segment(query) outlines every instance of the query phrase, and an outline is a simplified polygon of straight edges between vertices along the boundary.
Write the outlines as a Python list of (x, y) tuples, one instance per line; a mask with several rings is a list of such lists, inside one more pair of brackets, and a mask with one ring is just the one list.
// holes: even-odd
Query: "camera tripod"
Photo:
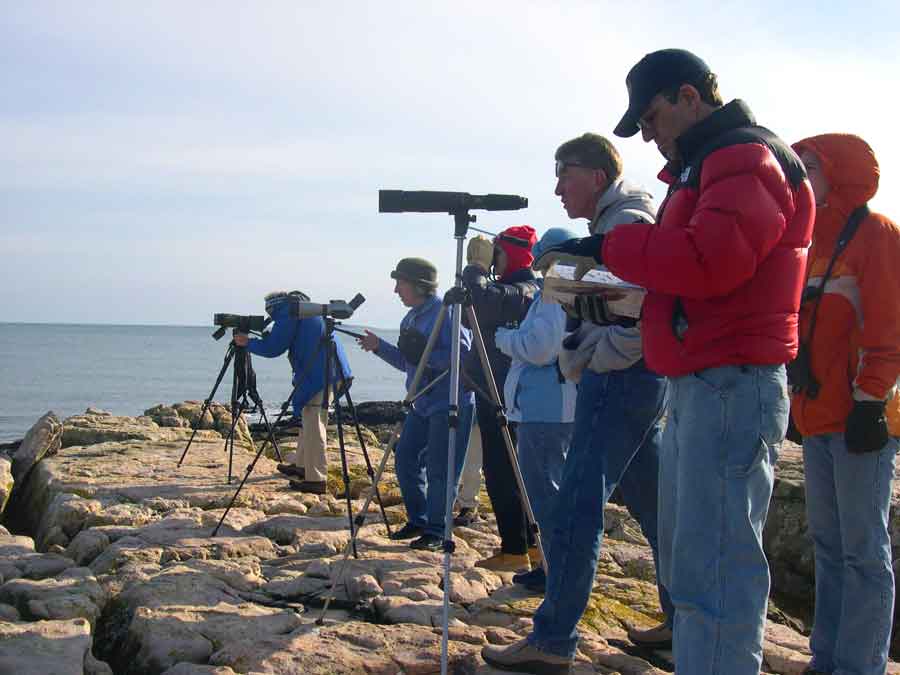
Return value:
[[(454, 217), (455, 227), (454, 236), (457, 245), (455, 286), (445, 294), (442, 307), (426, 344), (404, 404), (407, 408), (416, 397), (415, 391), (425, 371), (429, 357), (435, 345), (448, 309), (452, 307), (451, 318), (451, 353), (450, 368), (438, 378), (450, 373), (449, 428), (447, 454), (447, 472), (444, 519), (443, 562), (443, 599), (441, 673), (446, 675), (448, 666), (449, 601), (451, 590), (450, 561), (455, 548), (452, 536), (453, 523), (452, 506), (456, 486), (452, 479), (454, 475), (456, 439), (459, 423), (460, 344), (462, 310), (466, 312), (466, 318), (473, 334), (473, 345), (478, 354), (483, 374), (489, 390), (486, 394), (474, 387), (483, 400), (490, 401), (493, 406), (513, 471), (527, 522), (541, 556), (546, 573), (547, 565), (539, 528), (526, 491), (504, 409), (488, 358), (479, 324), (471, 303), (471, 296), (462, 281), (463, 245), (469, 225), (476, 218), (468, 213), (468, 205), (449, 211)], [(343, 573), (350, 550), (354, 545), (355, 532), (344, 552), (344, 556), (317, 624), (322, 625), (328, 606), (334, 597), (334, 590)], [(375, 480), (375, 485), (382, 475), (389, 454), (394, 448), (399, 432), (395, 431), (382, 459)], [(437, 379), (428, 384), (430, 389), (437, 383)]]
[[(290, 394), (284, 402), (274, 424), (267, 426), (267, 437), (258, 450), (252, 462), (247, 466), (245, 475), (211, 535), (216, 536), (226, 517), (269, 442), (276, 448), (274, 436), (277, 425), (291, 404), (294, 394), (321, 352), (324, 351), (325, 367), (325, 385), (323, 389), (322, 407), (327, 411), (329, 407), (329, 395), (332, 389), (343, 482), (353, 552), (354, 558), (359, 556), (355, 545), (356, 533), (355, 526), (361, 519), (363, 523), (373, 493), (377, 499), (384, 523), (390, 534), (390, 527), (382, 501), (356, 411), (350, 392), (352, 378), (346, 376), (337, 354), (337, 346), (334, 334), (338, 322), (330, 316), (323, 316), (324, 332), (314, 352), (309, 358), (299, 376), (295, 378), (295, 383)], [(366, 505), (357, 518), (353, 517), (350, 489), (350, 479), (344, 435), (343, 407), (341, 403), (342, 398), (346, 400), (347, 408), (354, 426), (366, 466), (367, 473), (374, 486)], [(338, 375), (332, 381), (332, 373)]]
[(269, 424), (264, 405), (256, 386), (256, 376), (252, 366), (251, 355), (247, 348), (238, 346), (232, 340), (229, 344), (224, 361), (210, 394), (204, 401), (200, 414), (195, 424), (190, 438), (177, 464), (179, 468), (182, 464), (230, 364), (234, 360), (231, 397), (231, 408), (232, 422), (225, 440), (225, 450), (229, 453), (227, 485), (232, 483), (232, 475), (235, 431), (242, 414), (250, 409), (248, 398), (253, 401), (255, 407), (259, 410), (279, 460), (283, 461), (280, 451), (274, 440), (273, 426)]

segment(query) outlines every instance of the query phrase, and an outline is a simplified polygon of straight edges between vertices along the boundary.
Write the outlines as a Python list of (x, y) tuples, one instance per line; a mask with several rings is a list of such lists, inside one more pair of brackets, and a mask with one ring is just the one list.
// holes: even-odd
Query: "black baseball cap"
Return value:
[(694, 82), (711, 72), (709, 66), (695, 54), (683, 49), (664, 49), (647, 54), (630, 70), (626, 78), (626, 85), (629, 96), (629, 107), (614, 130), (615, 135), (622, 137), (631, 137), (639, 131), (638, 121), (644, 113), (652, 99), (660, 92), (668, 88), (688, 82)]

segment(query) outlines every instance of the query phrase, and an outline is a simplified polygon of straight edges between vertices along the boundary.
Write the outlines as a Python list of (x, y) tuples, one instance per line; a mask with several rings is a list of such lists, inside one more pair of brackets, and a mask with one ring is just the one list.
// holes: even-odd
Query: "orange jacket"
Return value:
[[(886, 400), (890, 434), (900, 436), (900, 397), (896, 386), (900, 370), (900, 229), (886, 217), (872, 212), (860, 225), (853, 239), (836, 261), (819, 305), (810, 354), (813, 373), (821, 386), (818, 397), (812, 400), (804, 394), (795, 394), (792, 400), (792, 415), (798, 430), (805, 436), (844, 431), (846, 420), (855, 400)], [(793, 146), (799, 154), (808, 150), (816, 155), (829, 184), (829, 190), (817, 212), (807, 270), (807, 285), (819, 287), (838, 238), (852, 211), (876, 195), (880, 170), (872, 149), (861, 138), (847, 134), (825, 134), (803, 140)], [(811, 310), (815, 302), (809, 301), (800, 308), (800, 339), (807, 342)]]

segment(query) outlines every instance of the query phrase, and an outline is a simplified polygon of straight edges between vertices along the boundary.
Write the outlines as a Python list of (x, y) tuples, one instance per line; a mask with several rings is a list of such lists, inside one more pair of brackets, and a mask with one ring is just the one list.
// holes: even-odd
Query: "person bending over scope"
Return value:
[[(269, 358), (280, 356), (286, 352), (293, 372), (292, 383), (294, 387), (292, 402), (294, 415), (301, 417), (302, 427), (299, 432), (296, 457), (294, 464), (278, 464), (278, 470), (291, 480), (290, 487), (296, 491), (322, 494), (326, 492), (327, 467), (326, 446), (326, 427), (328, 412), (323, 404), (326, 380), (325, 371), (326, 351), (322, 341), (326, 330), (322, 317), (293, 318), (289, 310), (291, 302), (308, 302), (310, 297), (299, 291), (269, 293), (265, 298), (266, 311), (273, 319), (273, 329), (261, 338), (250, 338), (244, 334), (235, 334), (234, 341), (237, 346), (246, 346), (250, 353)], [(327, 380), (333, 391), (352, 375), (347, 356), (341, 343), (335, 340), (338, 364), (334, 364)]]

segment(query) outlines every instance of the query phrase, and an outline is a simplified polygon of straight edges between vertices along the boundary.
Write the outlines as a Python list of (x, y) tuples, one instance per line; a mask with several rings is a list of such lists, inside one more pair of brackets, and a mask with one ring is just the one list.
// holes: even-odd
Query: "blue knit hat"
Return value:
[(565, 228), (555, 227), (547, 230), (537, 243), (533, 246), (532, 251), (535, 260), (550, 248), (554, 247), (569, 239), (577, 238), (578, 234)]

